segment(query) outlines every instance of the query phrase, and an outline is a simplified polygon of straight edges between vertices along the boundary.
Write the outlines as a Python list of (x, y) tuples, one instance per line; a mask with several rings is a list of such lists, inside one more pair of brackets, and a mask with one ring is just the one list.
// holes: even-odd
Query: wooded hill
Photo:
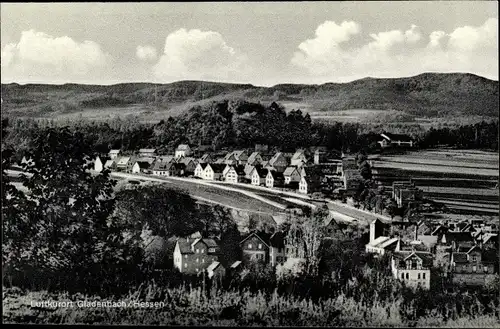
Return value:
[(347, 83), (328, 83), (320, 85), (282, 84), (271, 87), (260, 87), (247, 84), (234, 84), (198, 81), (181, 81), (168, 84), (136, 83), (127, 83), (107, 86), (74, 84), (56, 85), (45, 85), (35, 84), (21, 85), (13, 83), (1, 85), (2, 101), (2, 113), (14, 116), (47, 116), (56, 117), (62, 114), (84, 112), (88, 109), (115, 109), (114, 114), (120, 113), (165, 112), (173, 116), (184, 113), (191, 107), (213, 101), (241, 99), (254, 102), (268, 102), (275, 101), (293, 104), (286, 110), (297, 109), (307, 109), (315, 111), (332, 112), (354, 109), (393, 110), (421, 117), (474, 116), (485, 116), (498, 117), (499, 98), (499, 86), (498, 82), (471, 74), (455, 73), (425, 73), (414, 77), (386, 79), (376, 78), (366, 78)]

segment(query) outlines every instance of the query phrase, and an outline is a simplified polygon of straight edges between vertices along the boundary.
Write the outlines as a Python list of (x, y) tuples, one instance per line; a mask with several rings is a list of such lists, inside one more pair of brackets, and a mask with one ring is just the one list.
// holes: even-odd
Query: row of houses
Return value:
[[(453, 228), (443, 225), (438, 225), (432, 228), (417, 222), (414, 226), (414, 237), (410, 239), (400, 236), (394, 236), (389, 233), (390, 227), (389, 223), (384, 223), (381, 219), (377, 219), (370, 224), (370, 239), (366, 247), (366, 252), (378, 255), (390, 255), (391, 270), (394, 277), (404, 282), (409, 286), (416, 287), (420, 285), (424, 288), (429, 289), (431, 282), (431, 272), (439, 267), (443, 270), (446, 276), (451, 276), (452, 282), (470, 285), (484, 285), (493, 278), (498, 271), (498, 254), (499, 248), (498, 231), (490, 230), (472, 223), (468, 223), (460, 228)], [(419, 231), (420, 226), (425, 228)]]
[(298, 150), (292, 154), (277, 152), (271, 155), (255, 151), (249, 154), (244, 150), (238, 150), (230, 152), (218, 158), (209, 153), (204, 154), (198, 158), (192, 157), (192, 152), (189, 145), (183, 144), (177, 147), (174, 155), (158, 156), (155, 149), (140, 149), (137, 155), (130, 155), (120, 156), (120, 150), (111, 150), (107, 157), (101, 156), (95, 159), (94, 170), (99, 172), (105, 169), (135, 173), (141, 173), (162, 176), (190, 176), (206, 180), (226, 181), (232, 183), (244, 183), (273, 188), (277, 187), (295, 190), (305, 194), (320, 192), (324, 188), (327, 177), (332, 177), (341, 183), (343, 178), (346, 185), (349, 180), (360, 179), (359, 175), (352, 175), (358, 170), (346, 171), (342, 171), (342, 159), (331, 159), (323, 148), (315, 149), (312, 162), (309, 154), (304, 150)]

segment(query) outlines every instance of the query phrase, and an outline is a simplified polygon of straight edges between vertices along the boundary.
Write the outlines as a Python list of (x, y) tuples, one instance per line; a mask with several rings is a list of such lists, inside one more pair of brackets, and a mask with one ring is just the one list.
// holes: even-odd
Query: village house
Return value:
[(427, 252), (407, 251), (396, 251), (391, 254), (391, 270), (394, 278), (404, 282), (407, 286), (415, 288), (419, 286), (425, 289), (430, 289), (430, 276), (433, 259), (432, 254)]
[(284, 183), (284, 177), (282, 173), (280, 172), (269, 170), (266, 176), (266, 180), (265, 185), (270, 188), (277, 187), (283, 187)]
[(365, 247), (366, 253), (373, 253), (379, 255), (383, 255), (388, 252), (395, 250), (399, 239), (387, 236), (389, 231), (389, 225), (378, 218), (370, 223), (370, 232), (369, 243)]
[(220, 262), (216, 261), (212, 262), (207, 268), (207, 270), (208, 278), (211, 279), (220, 280), (225, 276), (226, 272), (225, 268), (224, 268)]
[(377, 142), (382, 148), (386, 148), (390, 146), (395, 147), (393, 146), (402, 147), (413, 147), (414, 145), (414, 141), (409, 136), (400, 134), (384, 133), (380, 135), (383, 139)]
[(187, 157), (191, 155), (191, 148), (186, 144), (180, 144), (176, 149), (174, 154), (175, 158)]
[(105, 168), (105, 164), (109, 159), (105, 157), (103, 157), (97, 156), (94, 162), (94, 171), (98, 172), (102, 172)]
[(455, 232), (449, 231), (442, 235), (441, 239), (439, 240), (439, 244), (446, 245), (451, 247), (452, 251), (456, 251), (460, 248), (471, 248), (475, 245), (475, 241), (470, 232)]
[(141, 158), (137, 160), (136, 160), (132, 168), (132, 173), (148, 173), (152, 172), (153, 167), (152, 167), (155, 160), (154, 158)]
[(308, 160), (305, 154), (305, 151), (303, 150), (297, 150), (293, 155), (291, 158), (290, 163), (291, 166), (302, 166), (306, 164)]
[(183, 157), (179, 159), (178, 162), (181, 163), (185, 165), (184, 174), (184, 175), (189, 176), (194, 175), (196, 169), (198, 164), (196, 159), (192, 157)]
[(452, 282), (470, 285), (485, 285), (490, 280), (492, 280), (495, 274), (495, 261), (498, 262), (498, 253), (493, 250), (492, 252), (483, 252), (479, 246), (475, 245), (469, 249), (465, 248), (460, 248), (456, 251), (451, 253), (451, 259), (450, 263), (452, 278)]
[(166, 176), (167, 176), (167, 171), (168, 173), (170, 167), (169, 165), (167, 169), (167, 165), (168, 165), (175, 162), (173, 156), (163, 156), (156, 158), (153, 164), (152, 165), (152, 171), (153, 175)]
[(120, 152), (120, 150), (118, 149), (111, 149), (108, 154), (110, 159), (116, 159), (118, 156)]
[(274, 168), (276, 171), (283, 172), (286, 168), (288, 166), (288, 162), (284, 155), (280, 152), (278, 152), (274, 154), (274, 156), (267, 162), (266, 167), (270, 168)]
[(242, 253), (242, 257), (243, 263), (258, 262), (275, 266), (278, 264), (282, 264), (286, 261), (285, 252), (284, 236), (282, 232), (276, 232), (272, 234), (261, 232), (252, 232), (240, 242)]
[(174, 267), (178, 269), (181, 273), (198, 274), (203, 272), (214, 262), (218, 262), (219, 254), (219, 249), (218, 245), (214, 239), (200, 238), (191, 238), (179, 238), (176, 242), (173, 255)]
[(130, 156), (123, 156), (125, 157), (120, 157), (117, 162), (116, 165), (117, 170), (122, 171), (127, 171), (127, 170), (129, 167), (129, 163), (132, 162)]
[(105, 162), (104, 167), (106, 169), (110, 169), (108, 170), (115, 171), (117, 168), (117, 164), (116, 159), (110, 159)]
[(208, 164), (209, 163), (200, 163), (202, 162), (198, 163), (195, 169), (194, 174), (195, 177), (203, 178), (203, 174), (205, 169)]
[(228, 153), (224, 159), (224, 163), (228, 164), (229, 165), (245, 165), (248, 159), (248, 155), (247, 155), (246, 151), (240, 150), (236, 151), (235, 151)]
[(152, 158), (156, 157), (156, 149), (149, 148), (151, 149), (145, 148), (141, 148), (143, 149), (139, 149), (138, 156), (142, 158), (142, 157), (147, 158)]
[(320, 176), (316, 174), (311, 174), (313, 175), (302, 176), (299, 185), (299, 192), (305, 194), (311, 194), (317, 192), (321, 192), (321, 178)]
[(222, 174), (226, 165), (225, 165), (221, 163), (216, 163), (214, 164), (207, 164), (203, 172), (202, 178), (206, 180), (222, 180), (223, 176)]
[(254, 167), (251, 173), (251, 184), (257, 186), (265, 185), (265, 181), (269, 170), (262, 168), (258, 167)]
[(227, 182), (234, 183), (241, 183), (246, 182), (245, 175), (244, 166), (242, 165), (238, 165), (234, 166), (229, 166), (229, 167), (224, 176), (224, 180)]
[(300, 177), (301, 179), (300, 173), (297, 167), (293, 166), (288, 166), (283, 173), (284, 179), (284, 184), (287, 185), (293, 182), (298, 183), (300, 182)]
[(262, 163), (263, 161), (263, 159), (260, 153), (258, 152), (255, 152), (251, 153), (247, 160), (247, 165), (258, 165)]

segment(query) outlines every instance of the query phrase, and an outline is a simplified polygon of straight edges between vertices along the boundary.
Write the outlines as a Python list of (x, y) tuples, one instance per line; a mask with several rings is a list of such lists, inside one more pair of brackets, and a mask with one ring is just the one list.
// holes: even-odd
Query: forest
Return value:
[[(321, 146), (347, 153), (356, 153), (362, 151), (366, 153), (377, 152), (379, 134), (386, 130), (388, 126), (356, 123), (338, 123), (312, 122), (310, 116), (298, 110), (293, 110), (287, 113), (282, 106), (274, 102), (268, 106), (244, 101), (219, 101), (202, 106), (195, 106), (186, 113), (177, 117), (170, 117), (157, 123), (141, 123), (137, 117), (116, 118), (103, 122), (81, 120), (65, 121), (25, 119), (12, 118), (7, 128), (8, 134), (4, 139), (6, 145), (15, 146), (16, 157), (20, 157), (28, 148), (38, 130), (48, 127), (67, 126), (71, 131), (81, 133), (87, 141), (91, 143), (97, 153), (107, 153), (111, 148), (132, 151), (146, 147), (156, 148), (159, 153), (171, 153), (179, 143), (187, 143), (193, 146), (208, 145), (214, 150), (229, 149), (253, 148), (255, 144), (265, 144), (282, 151), (293, 151), (298, 147)], [(411, 125), (403, 124), (394, 126), (390, 132), (406, 134), (414, 138), (419, 148), (430, 148), (440, 146), (498, 151), (498, 121), (482, 122), (468, 125), (448, 126), (427, 129), (417, 124)]]

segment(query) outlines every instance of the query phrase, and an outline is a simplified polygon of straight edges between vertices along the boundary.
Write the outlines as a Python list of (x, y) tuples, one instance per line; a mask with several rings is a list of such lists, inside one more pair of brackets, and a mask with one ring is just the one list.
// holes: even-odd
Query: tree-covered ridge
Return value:
[[(106, 153), (111, 149), (121, 149), (125, 151), (133, 151), (147, 147), (154, 147), (161, 153), (171, 153), (180, 143), (187, 143), (193, 146), (208, 145), (217, 150), (224, 148), (230, 149), (253, 148), (255, 144), (264, 144), (281, 151), (295, 151), (296, 147), (325, 146), (330, 149), (349, 153), (376, 149), (380, 134), (386, 130), (387, 126), (355, 123), (336, 123), (312, 122), (309, 114), (296, 110), (286, 112), (282, 106), (274, 102), (268, 105), (243, 101), (219, 101), (191, 108), (188, 112), (178, 117), (163, 120), (158, 123), (141, 123), (137, 118), (115, 119), (104, 122), (87, 121), (83, 120), (62, 122), (72, 131), (81, 133), (84, 139), (91, 144), (97, 153)], [(448, 126), (426, 129), (418, 125), (394, 125), (390, 132), (407, 134), (416, 140), (418, 147), (427, 148), (442, 145), (463, 148), (498, 150), (498, 120), (460, 126)], [(61, 122), (46, 120), (12, 119), (6, 129), (8, 133), (4, 138), (4, 143), (11, 146), (16, 152), (15, 156), (18, 161), (30, 146), (38, 130), (42, 128), (60, 126)]]
[(234, 84), (198, 81), (181, 81), (169, 84), (127, 83), (108, 86), (68, 84), (62, 85), (34, 85), (1, 84), (4, 112), (20, 116), (32, 113), (43, 116), (45, 111), (76, 112), (91, 108), (108, 107), (122, 107), (128, 104), (137, 104), (152, 107), (162, 111), (183, 103), (187, 108), (194, 103), (202, 100), (213, 101), (224, 99), (245, 99), (256, 102), (260, 101), (285, 100), (295, 101), (311, 105), (317, 110), (336, 111), (355, 109), (371, 109), (394, 110), (404, 113), (424, 117), (469, 115), (480, 115), (498, 117), (498, 100), (499, 88), (498, 81), (494, 81), (471, 74), (455, 73), (427, 73), (412, 77), (389, 79), (367, 78), (347, 83), (329, 83), (318, 85), (284, 84), (268, 87), (259, 87), (248, 84)]

